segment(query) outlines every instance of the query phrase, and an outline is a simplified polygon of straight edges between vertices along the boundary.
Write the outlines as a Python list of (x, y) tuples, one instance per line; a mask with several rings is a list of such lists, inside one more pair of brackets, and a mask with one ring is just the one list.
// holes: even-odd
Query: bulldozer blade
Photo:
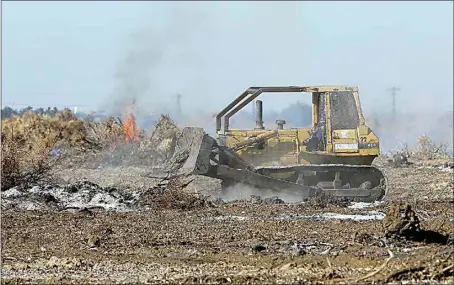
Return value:
[(186, 127), (181, 132), (176, 141), (175, 151), (164, 167), (154, 169), (146, 175), (148, 177), (166, 179), (178, 176), (181, 176), (193, 174), (206, 175), (211, 169), (211, 160), (213, 147), (216, 143), (215, 139), (207, 135), (202, 128), (192, 127)]
[(190, 174), (201, 175), (212, 175), (215, 166), (220, 165), (228, 165), (229, 167), (249, 170), (254, 170), (254, 167), (245, 161), (232, 150), (230, 148), (219, 146), (214, 138), (205, 133), (202, 128), (192, 127), (185, 127), (177, 139), (175, 152), (170, 160), (168, 168), (178, 175), (186, 175)]

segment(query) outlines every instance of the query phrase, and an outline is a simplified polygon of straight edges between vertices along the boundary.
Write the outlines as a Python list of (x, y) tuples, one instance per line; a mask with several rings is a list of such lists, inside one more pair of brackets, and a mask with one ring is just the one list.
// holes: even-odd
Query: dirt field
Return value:
[[(27, 283), (60, 283), (82, 284), (91, 283), (246, 283), (250, 284), (269, 283), (422, 283), (452, 283), (454, 279), (452, 237), (454, 230), (453, 170), (433, 168), (425, 165), (413, 165), (407, 168), (393, 168), (382, 163), (380, 166), (388, 177), (390, 188), (384, 202), (371, 204), (342, 204), (330, 205), (314, 202), (287, 204), (274, 200), (251, 199), (225, 203), (218, 201), (191, 207), (143, 208), (127, 211), (109, 211), (102, 209), (36, 210), (28, 211), (2, 206), (1, 230), (2, 284)], [(141, 170), (73, 169), (60, 172), (59, 177), (67, 182), (87, 180), (105, 187), (133, 188), (146, 194), (146, 188), (158, 181), (140, 176)], [(418, 241), (385, 237), (386, 212), (399, 201), (411, 204), (421, 222), (421, 226), (428, 234)], [(195, 184), (193, 191), (199, 190)]]

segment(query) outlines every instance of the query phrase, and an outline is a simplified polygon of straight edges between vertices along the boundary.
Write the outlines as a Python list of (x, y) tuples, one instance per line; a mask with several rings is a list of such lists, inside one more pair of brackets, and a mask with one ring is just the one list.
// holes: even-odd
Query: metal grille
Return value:
[(359, 125), (359, 118), (354, 96), (353, 92), (345, 91), (340, 92), (332, 92), (330, 95), (331, 122), (331, 126), (333, 130), (346, 129), (356, 129)]
[(325, 121), (325, 93), (321, 93), (319, 94), (318, 103), (318, 115), (317, 113), (318, 119), (318, 125), (324, 125)]

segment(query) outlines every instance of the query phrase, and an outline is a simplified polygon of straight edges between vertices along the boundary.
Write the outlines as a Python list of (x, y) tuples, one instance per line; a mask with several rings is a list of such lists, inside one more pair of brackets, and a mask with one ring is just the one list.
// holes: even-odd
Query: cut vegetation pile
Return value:
[(69, 109), (65, 109), (52, 116), (45, 114), (41, 115), (34, 112), (27, 112), (22, 116), (15, 116), (2, 120), (2, 187), (2, 191), (18, 186), (27, 187), (36, 183), (50, 180), (52, 171), (57, 167), (67, 168), (84, 166), (90, 168), (96, 168), (108, 166), (133, 165), (155, 165), (163, 162), (172, 155), (179, 130), (173, 121), (167, 116), (162, 116), (153, 133), (148, 138), (142, 130), (132, 134), (136, 138), (132, 141), (125, 140), (125, 123), (118, 119), (112, 118), (102, 122), (83, 121), (75, 117)]
[(52, 166), (55, 162), (61, 148), (85, 148), (89, 146), (87, 139), (87, 133), (83, 122), (73, 116), (69, 109), (65, 109), (54, 116), (44, 115), (39, 115), (30, 111), (21, 116), (14, 116), (2, 121), (2, 190), (8, 189), (15, 186), (32, 184), (44, 179), (48, 178)]
[(89, 168), (100, 168), (112, 166), (153, 166), (162, 164), (173, 154), (176, 138), (179, 134), (179, 130), (175, 123), (167, 116), (163, 115), (155, 127), (152, 133), (148, 137), (145, 132), (138, 130), (134, 133), (128, 133), (128, 138), (125, 138), (124, 133), (131, 130), (124, 127), (128, 122), (121, 122), (111, 119), (103, 123), (89, 123), (87, 128), (90, 135), (89, 139), (96, 148), (91, 151), (90, 155), (83, 153), (73, 155), (68, 165), (70, 167), (78, 167), (83, 166)]
[[(403, 146), (398, 150), (389, 154), (387, 158), (388, 163), (394, 167), (406, 167), (411, 165), (415, 163), (420, 164), (432, 164), (441, 161), (449, 161), (453, 162), (453, 158), (448, 149), (447, 145), (443, 143), (437, 143), (433, 141), (429, 136), (424, 135), (417, 138), (417, 146), (411, 150), (407, 146)], [(442, 163), (444, 167), (451, 167), (453, 163), (446, 165)]]

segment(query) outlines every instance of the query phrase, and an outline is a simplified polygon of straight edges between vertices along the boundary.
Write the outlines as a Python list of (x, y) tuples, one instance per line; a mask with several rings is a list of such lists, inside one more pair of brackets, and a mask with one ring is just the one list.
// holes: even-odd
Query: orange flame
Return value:
[(126, 141), (129, 142), (133, 142), (138, 141), (140, 131), (136, 124), (136, 121), (134, 116), (132, 113), (131, 108), (133, 106), (129, 106), (127, 114), (127, 118), (124, 122), (123, 127), (124, 136)]

